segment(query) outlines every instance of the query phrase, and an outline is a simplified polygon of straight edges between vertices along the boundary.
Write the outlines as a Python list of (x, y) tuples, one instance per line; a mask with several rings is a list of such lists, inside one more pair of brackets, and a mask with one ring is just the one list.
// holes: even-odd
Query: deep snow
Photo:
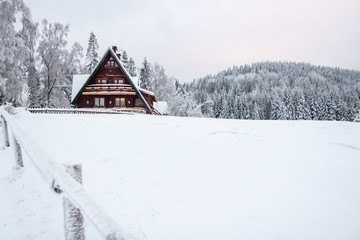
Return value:
[[(360, 127), (359, 123), (339, 122), (290, 121), (257, 121), (186, 118), (140, 115), (51, 115), (22, 113), (16, 116), (18, 121), (34, 139), (38, 143), (59, 162), (81, 162), (83, 166), (83, 181), (86, 189), (98, 202), (107, 211), (136, 238), (153, 240), (172, 239), (208, 239), (360, 239), (360, 211)], [(19, 231), (14, 219), (21, 219), (29, 234), (36, 234), (36, 239), (49, 239), (38, 233), (38, 226), (34, 227), (29, 217), (18, 217), (27, 211), (38, 212), (41, 221), (50, 215), (45, 229), (57, 227), (62, 220), (61, 200), (45, 186), (25, 186), (26, 193), (20, 186), (16, 187), (9, 179), (18, 177), (20, 184), (37, 174), (31, 171), (25, 158), (25, 169), (19, 171), (9, 170), (11, 150), (0, 150), (0, 156), (7, 158), (0, 165), (2, 173), (0, 186), (4, 189), (0, 210), (8, 213), (5, 217), (2, 213), (0, 235)], [(38, 206), (20, 208), (8, 202), (18, 194), (26, 198), (23, 202), (37, 202), (29, 199), (33, 191), (49, 205), (61, 205), (58, 214), (48, 213), (40, 209), (47, 204), (39, 202)], [(54, 232), (62, 235), (62, 228)]]

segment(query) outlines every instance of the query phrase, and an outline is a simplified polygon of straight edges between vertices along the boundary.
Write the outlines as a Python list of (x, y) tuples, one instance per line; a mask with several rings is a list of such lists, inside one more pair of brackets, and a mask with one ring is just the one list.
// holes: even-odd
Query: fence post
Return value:
[[(63, 199), (64, 213), (64, 217), (65, 239), (68, 240), (85, 240), (85, 233), (83, 225), (84, 219), (80, 209), (75, 206), (69, 199), (64, 196)], [(76, 165), (66, 165), (66, 172), (78, 182), (82, 184), (82, 169), (80, 164)]]
[(4, 117), (2, 116), (1, 115), (2, 123), (3, 138), (4, 142), (4, 147), (9, 147), (10, 145), (9, 140), (9, 136), (7, 123)]
[(24, 168), (23, 159), (22, 152), (20, 144), (19, 144), (17, 139), (16, 138), (14, 134), (13, 136), (13, 140), (14, 150), (16, 166), (15, 168), (18, 169), (22, 168), (23, 166)]

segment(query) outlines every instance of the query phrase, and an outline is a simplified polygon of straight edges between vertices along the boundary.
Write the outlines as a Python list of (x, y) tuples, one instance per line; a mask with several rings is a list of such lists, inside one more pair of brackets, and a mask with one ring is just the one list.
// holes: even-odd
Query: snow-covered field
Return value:
[[(31, 114), (24, 112), (15, 116), (28, 134), (59, 162), (81, 162), (83, 166), (83, 184), (88, 193), (120, 224), (126, 227), (127, 231), (136, 238), (154, 240), (174, 240), (273, 239), (360, 239), (360, 124), (345, 122), (281, 121), (256, 121), (186, 118), (140, 115), (71, 115)], [(0, 199), (0, 239), (63, 239), (62, 198), (51, 191), (25, 157), (25, 168), (19, 171), (13, 170), (12, 149), (0, 149), (0, 188), (2, 195)], [(98, 239), (94, 231), (88, 231), (88, 239)]]

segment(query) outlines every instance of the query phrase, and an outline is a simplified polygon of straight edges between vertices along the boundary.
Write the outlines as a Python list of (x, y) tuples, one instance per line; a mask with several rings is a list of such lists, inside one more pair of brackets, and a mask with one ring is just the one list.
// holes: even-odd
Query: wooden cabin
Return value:
[(77, 75), (73, 75), (72, 96), (71, 103), (76, 108), (105, 108), (133, 110), (136, 112), (141, 112), (151, 114), (158, 113), (152, 104), (157, 101), (153, 92), (140, 88), (137, 84), (137, 79), (130, 76), (120, 59), (120, 54), (116, 54), (117, 48), (115, 47), (109, 47), (95, 69), (91, 74)]

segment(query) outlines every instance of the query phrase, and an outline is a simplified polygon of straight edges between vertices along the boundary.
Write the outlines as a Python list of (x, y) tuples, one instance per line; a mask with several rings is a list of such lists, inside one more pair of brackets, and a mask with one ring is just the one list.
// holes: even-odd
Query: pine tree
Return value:
[(310, 93), (310, 94), (307, 101), (309, 105), (309, 107), (310, 119), (315, 120), (319, 120), (319, 118), (320, 106), (319, 106), (317, 98), (316, 99), (315, 94)]
[(327, 98), (326, 96), (322, 96), (319, 100), (318, 116), (318, 120), (328, 120), (327, 117), (328, 117), (327, 112)]
[(360, 122), (360, 110), (359, 110), (355, 117), (354, 121), (356, 122)]
[(284, 93), (284, 97), (283, 102), (285, 106), (287, 113), (287, 118), (285, 119), (291, 120), (295, 120), (296, 118), (296, 113), (294, 103), (294, 98), (292, 92), (289, 88), (287, 88)]
[(224, 96), (223, 95), (222, 105), (220, 114), (219, 118), (222, 118), (227, 119), (231, 118), (231, 114), (229, 110), (229, 106), (228, 102)]
[(152, 69), (151, 76), (153, 88), (153, 90), (160, 101), (164, 101), (168, 93), (167, 92), (167, 77), (165, 73), (165, 71), (163, 67), (157, 63), (155, 63)]
[(271, 119), (274, 120), (284, 120), (289, 119), (289, 117), (287, 109), (283, 101), (280, 97), (280, 96), (276, 94), (273, 99), (272, 104)]
[(128, 70), (129, 59), (128, 58), (127, 52), (125, 51), (126, 50), (122, 51), (121, 57), (121, 61), (123, 62), (124, 67)]
[(140, 70), (140, 74), (139, 79), (140, 83), (140, 87), (144, 89), (151, 90), (149, 91), (153, 90), (153, 85), (151, 81), (151, 66), (149, 62), (147, 60), (145, 56), (142, 67)]
[(131, 77), (136, 77), (137, 75), (137, 69), (134, 61), (133, 58), (130, 58), (129, 63), (128, 61), (127, 69)]
[(217, 118), (221, 117), (222, 110), (223, 104), (223, 98), (220, 93), (216, 93), (214, 97), (214, 98), (213, 102), (214, 100), (213, 108), (212, 112), (214, 113), (214, 117)]
[(253, 118), (254, 120), (258, 120), (261, 119), (260, 116), (260, 108), (259, 108), (257, 103), (255, 101), (253, 111)]
[(86, 56), (86, 65), (85, 65), (87, 73), (91, 73), (97, 65), (99, 61), (98, 51), (99, 45), (98, 47), (97, 39), (94, 33), (92, 31), (90, 34)]

